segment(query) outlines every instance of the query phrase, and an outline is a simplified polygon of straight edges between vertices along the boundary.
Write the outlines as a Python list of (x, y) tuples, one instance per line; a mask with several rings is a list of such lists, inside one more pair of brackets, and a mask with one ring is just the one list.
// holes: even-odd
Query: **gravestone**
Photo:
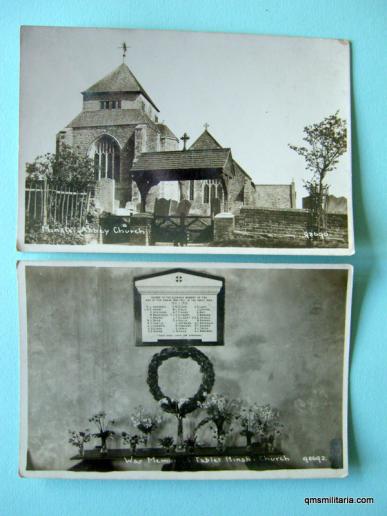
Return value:
[(95, 191), (95, 204), (96, 208), (103, 212), (110, 213), (114, 213), (115, 195), (115, 180), (108, 178), (103, 178), (96, 182)]
[(169, 213), (170, 209), (170, 201), (164, 198), (157, 198), (155, 202), (154, 209), (154, 215), (157, 216), (167, 216), (171, 213)]
[(172, 199), (168, 202), (170, 202), (169, 215), (175, 215), (177, 212), (178, 202), (175, 200)]
[(184, 200), (180, 201), (176, 209), (176, 214), (180, 216), (184, 217), (188, 215), (191, 207), (191, 202), (186, 199), (182, 199)]
[(195, 345), (224, 345), (224, 278), (190, 271), (182, 269), (176, 269), (168, 272), (136, 278), (134, 282), (134, 298), (136, 329), (136, 346)]

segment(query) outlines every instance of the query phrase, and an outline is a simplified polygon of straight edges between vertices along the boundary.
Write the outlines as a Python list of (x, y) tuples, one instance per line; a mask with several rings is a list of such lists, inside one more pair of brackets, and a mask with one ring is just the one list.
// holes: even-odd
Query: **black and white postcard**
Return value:
[(44, 27), (22, 27), (21, 38), (19, 202), (18, 249), (26, 251), (141, 252), (293, 254), (349, 255), (354, 253), (351, 172), (350, 43), (343, 40), (190, 32)]
[(146, 479), (233, 479), (344, 477), (348, 472), (347, 439), (347, 396), (352, 268), (348, 265), (327, 265), (183, 264), (176, 268), (167, 263), (51, 262), (19, 262), (21, 333), (21, 418), (20, 473), (23, 477)]

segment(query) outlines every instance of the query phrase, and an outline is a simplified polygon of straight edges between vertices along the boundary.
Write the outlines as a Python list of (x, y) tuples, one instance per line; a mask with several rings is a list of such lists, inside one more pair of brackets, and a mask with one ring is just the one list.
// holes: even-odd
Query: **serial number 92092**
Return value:
[(318, 238), (323, 239), (324, 239), (328, 237), (328, 232), (309, 232), (305, 231), (304, 233), (304, 237), (307, 239), (310, 239), (318, 237)]

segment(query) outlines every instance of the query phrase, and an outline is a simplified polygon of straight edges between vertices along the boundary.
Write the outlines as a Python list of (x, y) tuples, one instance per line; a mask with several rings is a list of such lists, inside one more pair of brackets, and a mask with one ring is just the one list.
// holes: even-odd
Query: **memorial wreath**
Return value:
[[(214, 385), (215, 377), (214, 369), (212, 363), (206, 355), (197, 349), (192, 347), (188, 348), (166, 348), (153, 356), (149, 365), (147, 382), (154, 398), (159, 402), (162, 409), (167, 412), (172, 413), (179, 417), (183, 417), (187, 414), (193, 411), (204, 401)], [(164, 394), (160, 388), (158, 381), (158, 369), (163, 362), (174, 357), (185, 359), (189, 358), (193, 360), (199, 365), (202, 376), (202, 381), (198, 390), (194, 396), (183, 400), (174, 400)]]

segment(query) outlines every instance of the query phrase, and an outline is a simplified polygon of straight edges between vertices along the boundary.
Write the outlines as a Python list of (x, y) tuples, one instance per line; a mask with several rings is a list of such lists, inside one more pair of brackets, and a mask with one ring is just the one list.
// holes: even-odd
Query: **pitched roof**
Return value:
[(108, 126), (123, 125), (135, 125), (139, 123), (155, 124), (148, 116), (140, 110), (119, 109), (113, 110), (83, 111), (70, 122), (67, 127), (79, 128), (84, 127)]
[(234, 167), (238, 169), (242, 173), (250, 180), (253, 186), (254, 188), (255, 186), (255, 184), (254, 184), (252, 179), (250, 175), (234, 160), (233, 161)]
[(158, 122), (157, 127), (159, 130), (162, 138), (169, 138), (174, 139), (178, 141), (178, 139), (174, 133), (169, 129), (169, 127), (164, 124)]
[(131, 171), (145, 171), (154, 172), (162, 170), (180, 170), (203, 169), (223, 169), (227, 163), (228, 159), (231, 154), (230, 149), (207, 149), (205, 150), (196, 150), (176, 151), (156, 152), (142, 153), (132, 167)]
[[(203, 149), (217, 149), (222, 147), (216, 139), (212, 135), (206, 128), (202, 133), (189, 148), (190, 150)], [(233, 163), (236, 168), (249, 179), (251, 180), (251, 176), (233, 159)]]
[(123, 63), (110, 73), (84, 91), (83, 94), (94, 93), (128, 92), (133, 93), (141, 93), (153, 106), (158, 112), (159, 110), (152, 100), (145, 91), (137, 79), (125, 63)]
[(195, 141), (189, 148), (190, 150), (205, 149), (212, 149), (223, 148), (209, 132), (207, 128)]

